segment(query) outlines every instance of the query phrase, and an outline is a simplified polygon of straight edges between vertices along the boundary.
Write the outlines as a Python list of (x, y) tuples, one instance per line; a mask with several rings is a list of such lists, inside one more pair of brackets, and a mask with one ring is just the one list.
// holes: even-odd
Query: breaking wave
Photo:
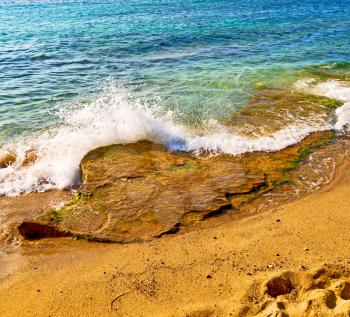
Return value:
[[(165, 113), (155, 106), (148, 106), (132, 97), (124, 90), (114, 86), (107, 87), (101, 95), (89, 103), (74, 109), (65, 107), (58, 114), (60, 124), (48, 129), (18, 139), (12, 143), (3, 146), (0, 152), (0, 158), (8, 153), (16, 155), (16, 161), (7, 167), (0, 169), (0, 195), (14, 195), (35, 191), (44, 191), (55, 188), (69, 188), (75, 184), (79, 178), (79, 164), (86, 153), (95, 148), (116, 143), (126, 144), (142, 140), (165, 144), (170, 151), (178, 150), (199, 152), (208, 151), (215, 153), (226, 153), (236, 155), (247, 152), (260, 151), (277, 151), (300, 141), (312, 132), (321, 131), (332, 129), (342, 130), (350, 123), (350, 89), (340, 82), (334, 81), (318, 84), (308, 81), (297, 83), (298, 89), (307, 90), (311, 93), (338, 99), (344, 102), (343, 106), (337, 109), (338, 120), (335, 125), (325, 121), (312, 123), (296, 123), (269, 135), (253, 138), (234, 133), (216, 121), (209, 121), (200, 131), (189, 128), (174, 121), (172, 112)], [(31, 164), (23, 166), (27, 153), (33, 150), (36, 154), (36, 160)]]

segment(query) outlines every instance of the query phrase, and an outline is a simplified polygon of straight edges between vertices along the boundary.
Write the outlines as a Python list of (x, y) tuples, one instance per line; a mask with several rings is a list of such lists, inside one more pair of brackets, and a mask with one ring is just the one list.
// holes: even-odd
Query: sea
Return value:
[[(164, 144), (169, 151), (187, 151), (197, 155), (204, 153), (237, 155), (257, 151), (277, 151), (296, 143), (312, 132), (332, 130), (339, 134), (345, 134), (350, 122), (350, 0), (93, 0), (0, 0), (0, 158), (12, 155), (16, 160), (0, 169), (0, 194), (13, 196), (31, 192), (70, 188), (78, 181), (80, 160), (92, 149), (115, 143), (127, 144), (143, 140)], [(264, 135), (254, 134), (255, 126), (249, 134), (240, 132), (240, 126), (228, 129), (223, 122), (234, 113), (241, 110), (260, 87), (307, 92), (314, 95), (325, 96), (341, 101), (342, 105), (329, 117), (319, 117), (317, 111), (300, 120), (291, 110), (289, 123), (278, 130)], [(35, 161), (28, 165), (23, 164), (29, 153), (34, 153)], [(319, 76), (321, 69), (330, 76)]]

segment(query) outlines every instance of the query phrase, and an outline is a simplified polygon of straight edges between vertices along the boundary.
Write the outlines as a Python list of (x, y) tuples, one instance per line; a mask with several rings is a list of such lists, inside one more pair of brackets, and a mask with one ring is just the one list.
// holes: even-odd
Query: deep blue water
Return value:
[(106, 79), (112, 77), (117, 84), (126, 87), (133, 95), (149, 100), (157, 100), (164, 109), (172, 109), (181, 114), (184, 121), (199, 122), (204, 118), (222, 117), (242, 105), (257, 83), (276, 85), (288, 85), (300, 76), (303, 66), (325, 64), (337, 61), (350, 61), (350, 1), (346, 0), (253, 0), (249, 1), (209, 0), (158, 0), (37, 1), (2, 0), (0, 4), (0, 143), (26, 132), (49, 126), (57, 119), (50, 111), (77, 99), (83, 102), (96, 95)]

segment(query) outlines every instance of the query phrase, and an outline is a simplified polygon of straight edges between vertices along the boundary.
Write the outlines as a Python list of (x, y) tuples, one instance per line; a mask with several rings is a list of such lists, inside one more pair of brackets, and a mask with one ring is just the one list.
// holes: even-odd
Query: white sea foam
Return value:
[[(315, 122), (298, 122), (270, 135), (253, 138), (234, 133), (214, 120), (200, 131), (193, 131), (184, 126), (174, 123), (171, 113), (163, 113), (156, 107), (147, 106), (131, 97), (126, 91), (116, 87), (109, 87), (97, 98), (90, 103), (75, 109), (62, 109), (59, 114), (61, 124), (44, 131), (29, 135), (3, 147), (2, 151), (14, 152), (17, 157), (17, 161), (9, 167), (0, 169), (0, 195), (16, 195), (27, 192), (36, 191), (43, 191), (55, 188), (68, 188), (74, 184), (79, 177), (79, 164), (86, 153), (95, 148), (106, 145), (117, 143), (124, 144), (144, 140), (165, 144), (172, 151), (179, 150), (200, 152), (204, 150), (219, 153), (226, 153), (235, 155), (255, 151), (276, 151), (298, 142), (313, 132), (327, 130), (334, 128), (331, 124), (322, 120), (315, 120)], [(26, 151), (35, 150), (38, 157), (34, 164), (23, 167), (21, 163), (24, 159)], [(326, 90), (322, 92), (320, 86), (317, 94), (329, 94)], [(310, 82), (302, 89), (313, 89)], [(345, 118), (344, 113), (338, 113), (339, 118)], [(349, 113), (349, 108), (340, 111)]]
[[(45, 131), (30, 135), (5, 146), (2, 150), (16, 153), (17, 161), (9, 167), (0, 169), (0, 195), (16, 195), (23, 192), (42, 191), (54, 188), (66, 188), (74, 184), (77, 179), (79, 171), (79, 163), (87, 152), (97, 147), (115, 143), (131, 143), (140, 140), (148, 140), (172, 145), (185, 142), (183, 138), (184, 132), (181, 126), (172, 125), (165, 115), (162, 119), (158, 119), (151, 113), (154, 111), (135, 101), (131, 103), (129, 96), (118, 88), (109, 87), (102, 95), (91, 103), (76, 110), (62, 110), (59, 114), (62, 124)], [(38, 158), (34, 164), (26, 167), (21, 166), (26, 152), (33, 150), (37, 153)]]
[(330, 80), (325, 82), (317, 83), (315, 79), (309, 79), (303, 80), (297, 82), (295, 86), (299, 89), (311, 94), (328, 97), (334, 99), (344, 102), (342, 106), (336, 109), (336, 115), (337, 119), (335, 124), (334, 129), (338, 131), (343, 132), (349, 129), (350, 125), (350, 87), (349, 83), (337, 80)]

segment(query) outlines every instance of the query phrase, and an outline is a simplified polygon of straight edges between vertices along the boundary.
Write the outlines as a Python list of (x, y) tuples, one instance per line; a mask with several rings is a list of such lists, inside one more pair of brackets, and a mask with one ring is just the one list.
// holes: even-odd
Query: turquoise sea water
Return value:
[[(289, 87), (303, 76), (303, 66), (350, 62), (350, 0), (252, 0), (248, 1), (210, 0), (133, 0), (59, 1), (37, 0), (2, 0), (0, 4), (0, 143), (5, 147), (13, 143), (18, 156), (33, 148), (47, 158), (44, 163), (29, 174), (14, 174), (13, 170), (0, 174), (0, 194), (37, 189), (37, 184), (44, 176), (53, 187), (63, 187), (69, 185), (81, 158), (91, 148), (113, 142), (126, 142), (146, 138), (167, 143), (186, 143), (182, 129), (198, 126), (213, 119), (223, 118), (242, 106), (258, 85)], [(84, 137), (92, 141), (83, 147), (75, 157), (72, 152)], [(140, 104), (152, 107), (152, 114), (140, 115)], [(173, 127), (165, 118), (170, 112), (172, 121), (181, 122), (181, 127)], [(51, 159), (67, 155), (74, 156), (69, 162)], [(58, 176), (53, 172), (63, 165), (69, 167)], [(65, 132), (56, 129), (57, 125), (67, 125)], [(268, 145), (246, 149), (269, 149)], [(162, 120), (157, 120), (157, 113), (163, 115)], [(53, 148), (58, 152), (48, 155)], [(40, 175), (45, 168), (51, 170)], [(213, 141), (199, 143), (206, 145)]]
[(220, 117), (240, 106), (251, 92), (257, 82), (289, 82), (291, 76), (305, 65), (315, 65), (350, 60), (350, 1), (312, 0), (253, 0), (249, 1), (209, 0), (187, 1), (183, 0), (79, 1), (33, 1), (5, 0), (0, 3), (0, 132), (2, 142), (25, 131), (34, 130), (51, 124), (54, 119), (47, 111), (60, 104), (78, 97), (84, 100), (97, 93), (105, 80), (111, 76), (118, 84), (122, 84), (137, 95), (152, 100), (161, 98), (162, 107), (176, 110), (197, 121), (204, 117)]

